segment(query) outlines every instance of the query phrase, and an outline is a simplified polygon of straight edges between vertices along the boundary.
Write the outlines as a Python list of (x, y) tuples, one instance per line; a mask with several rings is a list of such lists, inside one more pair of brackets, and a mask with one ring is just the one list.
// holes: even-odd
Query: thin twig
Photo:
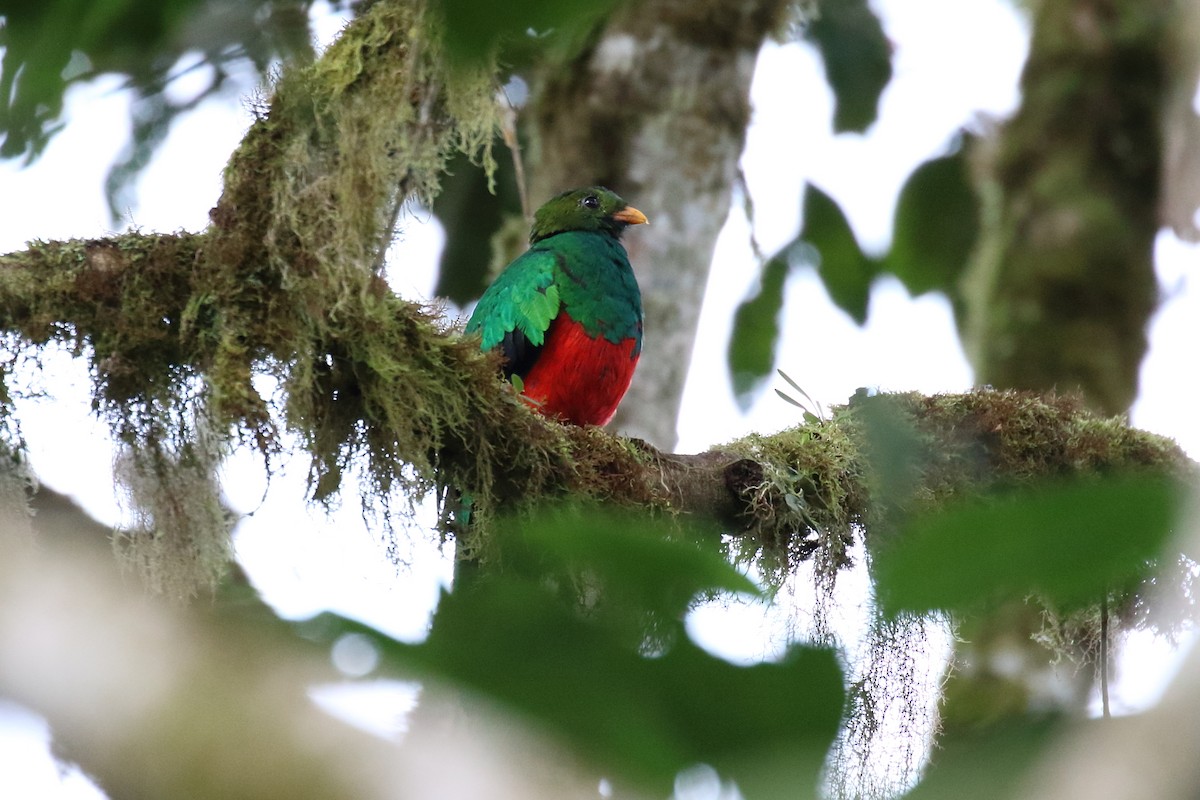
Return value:
[(502, 86), (498, 94), (503, 106), (501, 117), (501, 131), (505, 144), (510, 150), (516, 175), (516, 182), (523, 216), (527, 219), (532, 219), (532, 213), (528, 197), (524, 167), (517, 129), (517, 110), (509, 97), (506, 89)]

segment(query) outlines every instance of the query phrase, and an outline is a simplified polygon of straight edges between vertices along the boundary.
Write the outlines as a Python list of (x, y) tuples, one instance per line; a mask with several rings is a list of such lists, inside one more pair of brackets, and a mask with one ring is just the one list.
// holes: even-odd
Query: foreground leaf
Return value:
[(941, 512), (913, 520), (875, 557), (875, 571), (881, 604), (886, 612), (968, 609), (994, 599), (1022, 597), (1035, 592), (1051, 601), (1073, 605), (1098, 598), (1105, 591), (1136, 579), (1146, 572), (1148, 562), (1160, 554), (1180, 510), (1185, 495), (1178, 483), (1156, 477), (1141, 476), (1086, 481), (955, 504)]
[(616, 4), (616, 0), (598, 0), (588, 3), (548, 3), (537, 0), (515, 0), (503, 3), (485, 2), (478, 0), (439, 0), (438, 5), (445, 21), (447, 46), (453, 56), (464, 61), (483, 61), (491, 56), (499, 44), (506, 63), (513, 63), (513, 54), (528, 49), (529, 43), (551, 36), (556, 46), (571, 49), (579, 43), (590, 29), (608, 14)]
[[(844, 703), (843, 676), (833, 650), (796, 646), (777, 662), (738, 667), (703, 651), (687, 638), (682, 619), (695, 595), (716, 590), (755, 591), (751, 583), (715, 553), (674, 537), (664, 526), (575, 509), (558, 512), (504, 532), (503, 563), (444, 594), (426, 643), (405, 645), (330, 614), (302, 626), (329, 641), (351, 630), (375, 639), (387, 666), (449, 682), (494, 701), (561, 739), (605, 775), (665, 796), (678, 772), (696, 764), (708, 764), (738, 784), (747, 799), (815, 796), (821, 765), (837, 731)], [(623, 613), (628, 620), (656, 617), (654, 625), (631, 638), (632, 624), (614, 624)]]
[[(781, 662), (740, 667), (711, 656), (687, 640), (678, 641), (664, 654), (652, 658), (629, 649), (604, 630), (549, 599), (543, 590), (522, 581), (496, 580), (465, 593), (444, 595), (428, 642), (414, 647), (375, 637), (387, 663), (451, 682), (495, 701), (558, 736), (601, 770), (656, 791), (667, 791), (678, 771), (697, 763), (707, 763), (748, 787), (764, 760), (785, 765), (783, 783), (807, 793), (815, 787), (820, 763), (836, 732), (843, 702), (842, 675), (832, 650), (794, 647)], [(367, 631), (346, 621), (330, 632)]]
[[(146, 0), (50, 0), (39, 3), (0, 2), (0, 49), (0, 158), (36, 158), (62, 125), (63, 98), (69, 85), (107, 72), (122, 75), (141, 98), (156, 97), (156, 106), (141, 109), (137, 134), (169, 123), (175, 111), (191, 103), (176, 105), (164, 100), (161, 91), (177, 71), (180, 58), (200, 52), (202, 66), (211, 67), (212, 76), (202, 95), (216, 91), (228, 76), (228, 64), (247, 58), (264, 74), (273, 58), (312, 58), (307, 0), (254, 0), (242, 3), (207, 3), (202, 0), (172, 0), (163, 3)], [(127, 166), (137, 172), (131, 156)], [(134, 140), (135, 152), (143, 140)], [(146, 153), (134, 152), (143, 161)]]
[(1007, 800), (1020, 797), (1021, 790), (1027, 788), (1028, 773), (1044, 756), (1046, 747), (1058, 732), (1058, 726), (1053, 719), (1024, 719), (1019, 722), (977, 731), (960, 731), (957, 736), (945, 737), (939, 750), (932, 756), (932, 763), (921, 781), (910, 794), (904, 796), (910, 800), (956, 800), (967, 797), (977, 800)]

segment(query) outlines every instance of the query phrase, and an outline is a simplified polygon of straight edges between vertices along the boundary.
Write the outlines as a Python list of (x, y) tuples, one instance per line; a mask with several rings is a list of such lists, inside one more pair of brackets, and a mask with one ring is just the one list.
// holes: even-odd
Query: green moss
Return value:
[(719, 449), (761, 462), (764, 480), (751, 492), (752, 535), (740, 544), (740, 556), (758, 559), (768, 576), (784, 577), (800, 561), (816, 557), (820, 573), (832, 574), (846, 564), (846, 551), (860, 531), (871, 547), (893, 534), (907, 515), (935, 508), (947, 500), (1007, 487), (1027, 485), (1051, 477), (1143, 470), (1189, 475), (1194, 465), (1171, 439), (1130, 428), (1122, 418), (1096, 416), (1079, 397), (986, 389), (960, 394), (926, 396), (911, 393), (855, 398), (850, 404), (835, 408), (829, 420), (802, 425), (770, 436), (753, 435)]
[[(494, 366), (473, 344), (447, 335), (434, 313), (394, 297), (380, 276), (400, 202), (413, 195), (428, 201), (436, 192), (448, 155), (460, 149), (489, 169), (496, 121), (494, 65), (448, 71), (441, 50), (440, 31), (421, 3), (382, 0), (364, 8), (320, 60), (287, 70), (225, 169), (225, 189), (205, 233), (150, 237), (136, 232), (100, 241), (35, 243), (0, 273), (0, 328), (17, 333), (23, 348), (60, 340), (91, 359), (97, 408), (111, 420), (122, 442), (148, 455), (139, 468), (139, 486), (167, 480), (181, 457), (199, 445), (200, 428), (251, 442), (268, 455), (278, 450), (280, 421), (295, 433), (312, 455), (313, 494), (321, 500), (334, 494), (349, 463), (362, 461), (369, 472), (370, 492), (385, 497), (397, 491), (419, 496), (437, 483), (444, 447), (471, 454), (446, 476), (480, 488), (481, 508), (492, 506), (492, 444), (481, 445), (508, 414), (523, 412), (496, 399)], [(253, 376), (264, 371), (280, 379), (282, 402), (276, 408), (254, 388)], [(535, 473), (540, 455), (513, 463)], [(196, 539), (182, 529), (168, 535)]]
[(204, 303), (194, 316), (211, 318), (218, 346), (210, 376), (219, 408), (227, 417), (244, 419), (258, 405), (248, 381), (254, 365), (269, 363), (283, 383), (286, 421), (313, 454), (312, 481), (318, 499), (336, 493), (347, 465), (364, 453), (374, 489), (385, 494), (397, 489), (421, 494), (435, 483), (433, 460), (439, 443), (470, 425), (471, 408), (448, 370), (459, 355), (439, 334), (437, 321), (425, 310), (394, 299), (379, 278), (398, 203), (410, 195), (431, 199), (448, 155), (460, 148), (491, 166), (490, 144), (495, 126), (491, 71), (446, 71), (441, 57), (439, 31), (419, 4), (379, 2), (354, 21), (317, 63), (281, 76), (270, 107), (229, 164), (223, 200), (214, 213), (215, 259), (207, 263), (220, 303)]
[(759, 462), (764, 467), (763, 482), (753, 490), (749, 510), (753, 517), (751, 529), (755, 533), (739, 545), (741, 558), (758, 558), (764, 573), (772, 580), (781, 579), (798, 562), (819, 554), (824, 573), (831, 575), (845, 564), (845, 551), (850, 542), (853, 524), (862, 522), (865, 506), (864, 498), (858, 496), (864, 489), (860, 462), (847, 428), (834, 420), (807, 424), (770, 436), (753, 435), (724, 447), (733, 453)]
[[(319, 62), (281, 76), (275, 95), (229, 162), (224, 193), (204, 234), (151, 235), (131, 233), (106, 240), (32, 244), (26, 252), (0, 259), (0, 328), (15, 333), (26, 348), (57, 340), (92, 358), (97, 407), (111, 418), (122, 440), (144, 454), (141, 484), (169, 483), (173, 471), (209, 435), (202, 449), (211, 466), (232, 438), (243, 438), (270, 455), (279, 447), (279, 425), (288, 428), (311, 456), (312, 493), (319, 501), (334, 497), (351, 467), (366, 470), (368, 499), (413, 501), (446, 486), (471, 495), (478, 526), (463, 551), (485, 552), (488, 520), (500, 509), (527, 510), (549, 497), (569, 494), (669, 512), (672, 494), (655, 468), (660, 455), (627, 440), (540, 420), (510, 391), (500, 391), (496, 359), (479, 352), (478, 341), (450, 333), (436, 311), (397, 299), (380, 277), (381, 255), (389, 240), (396, 203), (405, 196), (433, 194), (447, 153), (462, 147), (486, 162), (494, 127), (491, 73), (443, 70), (436, 30), (416, 5), (380, 0), (363, 13)], [(1121, 421), (1092, 417), (1075, 401), (1001, 391), (930, 398), (902, 394), (841, 407), (829, 421), (733, 443), (724, 449), (762, 465), (763, 478), (750, 492), (746, 554), (772, 561), (777, 572), (816, 556), (823, 575), (835, 575), (859, 529), (883, 536), (897, 515), (1000, 482), (1019, 482), (1066, 471), (1109, 469), (1181, 458), (1167, 443), (1126, 429)], [(882, 405), (903, 424), (895, 429), (910, 443), (898, 481), (884, 468), (863, 411)], [(186, 517), (150, 513), (154, 526), (169, 517), (182, 553), (199, 542)], [(252, 378), (266, 371), (279, 379), (278, 398), (260, 397)], [(196, 515), (211, 533), (213, 513)], [(186, 479), (199, 492), (204, 480), (194, 475)], [(203, 552), (221, 552), (221, 539)]]
[(1081, 391), (1093, 407), (1110, 414), (1126, 411), (1136, 394), (1138, 368), (1146, 348), (1145, 329), (1157, 296), (1152, 256), (1157, 231), (1163, 108), (1166, 96), (1167, 57), (1164, 46), (1170, 3), (1039, 3), (1035, 7), (1032, 50), (1022, 77), (1023, 106), (996, 136), (979, 173), (984, 204), (984, 231), (964, 289), (968, 310), (963, 339), (981, 381), (1004, 387), (1047, 390), (1053, 387)]

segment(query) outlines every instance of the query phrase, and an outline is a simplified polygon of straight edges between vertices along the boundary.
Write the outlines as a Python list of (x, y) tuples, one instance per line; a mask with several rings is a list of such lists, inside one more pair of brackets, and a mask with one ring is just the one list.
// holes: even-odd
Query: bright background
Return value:
[[(750, 224), (737, 197), (718, 242), (679, 423), (680, 452), (696, 452), (751, 431), (772, 432), (796, 423), (798, 412), (766, 387), (747, 414), (740, 411), (729, 387), (724, 357), (734, 309), (756, 283), (758, 272), (750, 237), (768, 254), (789, 241), (798, 230), (803, 182), (810, 179), (840, 202), (865, 249), (880, 253), (888, 247), (893, 209), (902, 183), (917, 163), (946, 151), (962, 128), (978, 129), (1014, 110), (1028, 35), (1026, 22), (1003, 0), (881, 0), (875, 4), (894, 47), (894, 76), (882, 98), (879, 119), (866, 135), (831, 133), (832, 101), (817, 52), (804, 44), (767, 44), (761, 53), (752, 91), (754, 114), (742, 163), (757, 218)], [(449, 582), (451, 553), (443, 552), (429, 532), (415, 525), (391, 560), (381, 530), (365, 525), (353, 490), (331, 516), (305, 506), (306, 459), (298, 457), (268, 482), (257, 456), (240, 452), (223, 467), (227, 501), (246, 516), (236, 532), (237, 556), (267, 600), (285, 617), (303, 617), (328, 608), (358, 618), (408, 642), (424, 636), (439, 589)], [(101, 78), (68, 94), (66, 127), (32, 166), (0, 163), (0, 252), (19, 251), (27, 240), (98, 237), (132, 226), (150, 231), (201, 230), (220, 192), (220, 171), (250, 122), (249, 112), (234, 94), (212, 98), (176, 123), (164, 147), (138, 182), (138, 204), (114, 225), (102, 194), (105, 173), (129, 140), (129, 98), (116, 79)], [(823, 404), (843, 403), (859, 386), (930, 393), (966, 390), (972, 382), (947, 302), (937, 295), (912, 299), (894, 278), (883, 278), (873, 287), (868, 324), (861, 328), (831, 304), (812, 269), (797, 269), (788, 282), (779, 366)], [(19, 402), (18, 411), (35, 471), (45, 484), (75, 497), (97, 519), (117, 526), (126, 516), (111, 480), (112, 447), (107, 428), (89, 412), (87, 369), (66, 353), (52, 353), (39, 374), (27, 368), (19, 377), (48, 396)], [(1158, 242), (1158, 270), (1162, 291), (1132, 423), (1175, 438), (1194, 458), (1200, 456), (1200, 422), (1194, 411), (1194, 345), (1200, 341), (1200, 296), (1193, 271), (1200, 250), (1163, 233)], [(24, 709), (0, 703), (0, 797), (81, 798), (101, 796), (77, 772), (62, 777), (48, 755), (46, 723)], [(708, 604), (691, 615), (688, 628), (699, 643), (735, 661), (769, 658), (785, 644), (802, 611), (733, 602)], [(429, 298), (442, 231), (427, 210), (410, 209), (399, 236), (406, 272), (388, 274), (394, 289), (409, 298)], [(331, 686), (314, 693), (317, 701), (383, 735), (399, 736), (413, 692), (402, 687), (369, 693)], [(1127, 648), (1113, 710), (1128, 712), (1152, 703), (1179, 656), (1152, 640)], [(195, 73), (173, 82), (168, 90), (185, 99), (205, 83)], [(320, 39), (328, 42), (341, 22), (318, 8)], [(863, 583), (847, 580), (842, 599), (850, 605), (862, 602)]]

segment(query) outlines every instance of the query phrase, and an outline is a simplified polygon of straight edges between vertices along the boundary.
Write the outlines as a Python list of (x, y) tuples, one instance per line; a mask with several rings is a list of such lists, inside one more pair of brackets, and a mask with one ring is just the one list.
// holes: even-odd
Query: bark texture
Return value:
[(780, 29), (790, 4), (779, 0), (654, 0), (622, 6), (588, 47), (569, 64), (552, 64), (542, 71), (535, 96), (533, 153), (531, 159), (532, 196), (542, 198), (574, 186), (598, 183), (611, 187), (650, 216), (650, 235), (629, 236), (626, 243), (643, 291), (646, 318), (644, 358), (613, 424), (616, 428), (670, 450), (676, 441), (676, 422), (715, 241), (728, 215), (750, 113), (749, 88), (758, 49), (766, 37)]
[(1159, 223), (1163, 115), (1167, 88), (1166, 34), (1176, 5), (1170, 1), (1076, 0), (1034, 3), (1032, 48), (1021, 82), (1024, 99), (1019, 113), (1002, 128), (986, 171), (984, 233), (967, 291), (966, 342), (979, 382), (1009, 388), (1081, 391), (1093, 407), (1109, 415), (1126, 411), (1136, 394), (1139, 367), (1147, 346), (1145, 329), (1157, 299), (1152, 250)]

